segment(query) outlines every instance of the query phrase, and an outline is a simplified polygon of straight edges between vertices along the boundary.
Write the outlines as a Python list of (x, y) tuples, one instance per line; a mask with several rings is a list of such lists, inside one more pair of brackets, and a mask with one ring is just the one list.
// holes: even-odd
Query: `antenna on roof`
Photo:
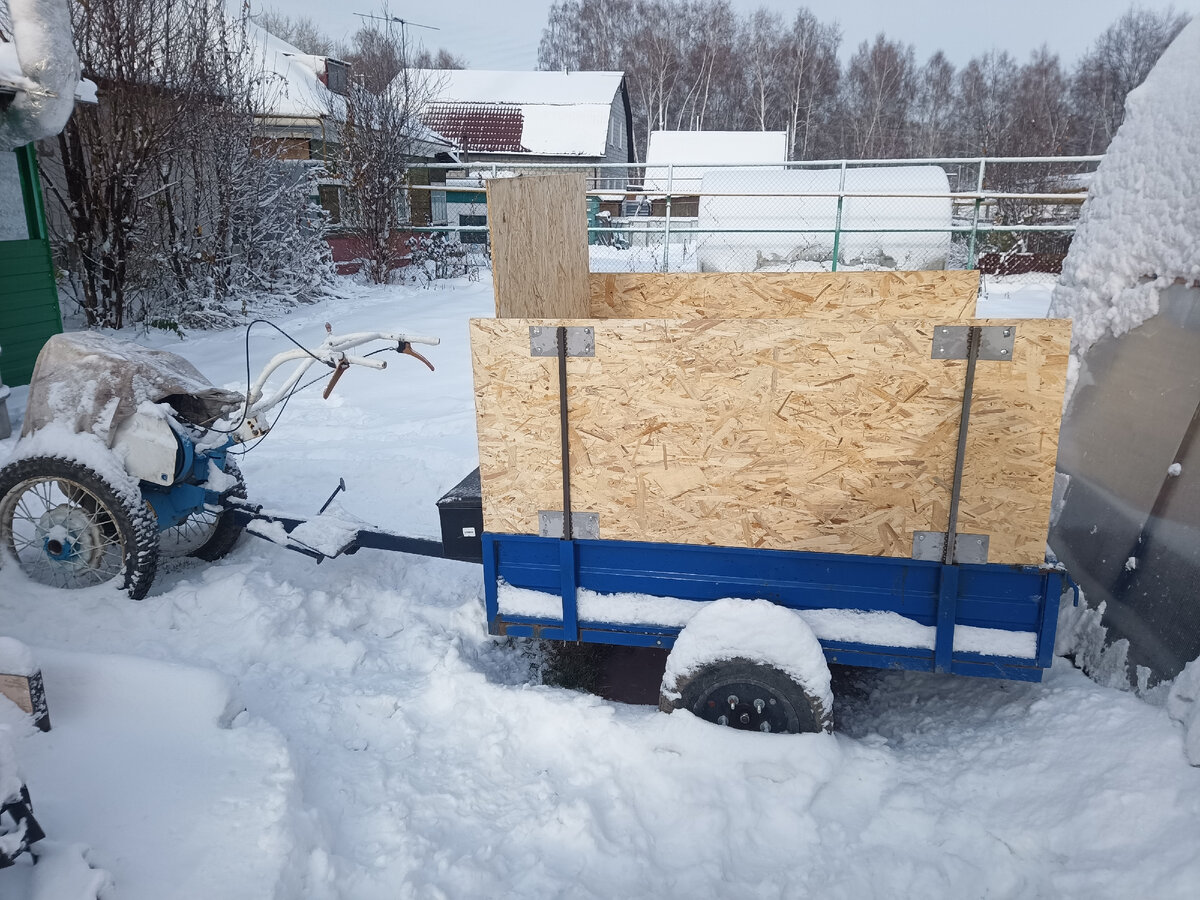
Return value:
[(363, 19), (370, 19), (387, 22), (394, 22), (400, 24), (402, 28), (410, 26), (424, 28), (432, 30), (441, 30), (436, 26), (431, 26), (413, 22), (396, 16), (381, 16), (370, 14), (355, 13), (355, 15)]

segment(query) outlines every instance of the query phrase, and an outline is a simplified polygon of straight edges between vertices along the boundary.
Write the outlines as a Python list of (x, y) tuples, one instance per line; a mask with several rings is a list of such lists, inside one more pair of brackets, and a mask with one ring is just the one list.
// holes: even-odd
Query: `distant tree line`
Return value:
[(863, 41), (843, 64), (839, 57), (842, 38), (838, 25), (821, 21), (811, 10), (801, 7), (790, 21), (766, 8), (740, 15), (727, 0), (559, 0), (552, 4), (539, 46), (539, 67), (546, 70), (624, 70), (633, 108), (635, 148), (643, 160), (649, 132), (656, 130), (785, 130), (791, 159), (1083, 155), (1103, 152), (1122, 121), (1125, 95), (1142, 81), (1164, 49), (1188, 21), (1184, 14), (1133, 7), (1107, 28), (1072, 69), (1044, 44), (1022, 63), (1003, 50), (990, 50), (957, 69), (940, 50), (919, 64), (913, 46), (880, 34), (872, 41)]

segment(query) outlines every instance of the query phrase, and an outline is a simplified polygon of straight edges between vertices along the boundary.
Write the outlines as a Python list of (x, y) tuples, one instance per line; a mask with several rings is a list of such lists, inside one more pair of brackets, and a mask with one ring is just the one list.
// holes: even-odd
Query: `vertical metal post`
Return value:
[(969, 326), (968, 333), (967, 364), (962, 398), (959, 429), (949, 508), (946, 539), (943, 551), (943, 562), (948, 565), (954, 563), (955, 549), (957, 534), (957, 520), (961, 497), (961, 486), (976, 366), (982, 335), (981, 326)]
[(984, 184), (985, 164), (985, 159), (981, 158), (979, 162), (979, 169), (971, 232), (969, 241), (968, 258), (968, 270), (976, 268), (976, 245), (980, 211)]
[(847, 163), (843, 159), (840, 168), (840, 173), (836, 214), (834, 235), (831, 271), (836, 272), (840, 250), (840, 236), (842, 224), (846, 171)]
[(557, 331), (558, 383), (560, 415), (560, 443), (563, 501), (563, 534), (560, 543), (560, 591), (562, 599), (563, 635), (564, 640), (578, 641), (577, 579), (576, 547), (573, 539), (570, 470), (569, 432), (567, 386), (567, 331), (565, 326), (558, 326)]
[(954, 633), (959, 589), (959, 569), (956, 565), (943, 564), (940, 568), (940, 576), (936, 611), (934, 661), (934, 671), (940, 673), (950, 672), (952, 666)]
[(497, 555), (499, 551), (491, 534), (485, 532), (481, 535), (482, 557), (484, 571), (485, 609), (489, 633), (494, 633), (493, 629), (498, 618), (498, 588)]
[(567, 401), (567, 334), (565, 326), (558, 326), (557, 333), (559, 409), (560, 413), (560, 446), (562, 477), (563, 511), (563, 539), (568, 541), (572, 540), (572, 521), (570, 471), (570, 460)]
[(955, 624), (957, 612), (959, 572), (955, 560), (957, 537), (957, 520), (961, 497), (961, 487), (976, 366), (983, 332), (979, 326), (972, 326), (968, 329), (967, 366), (965, 375), (958, 436), (946, 535), (943, 552), (936, 617), (934, 668), (935, 672), (947, 672), (951, 669)]
[(559, 541), (560, 590), (562, 601), (563, 640), (576, 642), (579, 638), (577, 594), (578, 585), (577, 570), (577, 544), (570, 539)]
[(662, 271), (665, 273), (669, 271), (669, 266), (671, 223), (671, 216), (673, 181), (673, 164), (668, 164), (667, 169), (667, 191), (665, 207), (664, 247), (663, 264)]

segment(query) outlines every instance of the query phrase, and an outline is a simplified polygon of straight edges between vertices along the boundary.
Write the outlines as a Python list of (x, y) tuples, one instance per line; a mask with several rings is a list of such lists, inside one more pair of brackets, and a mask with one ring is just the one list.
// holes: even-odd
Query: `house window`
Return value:
[(444, 191), (431, 191), (431, 225), (445, 225), (448, 223), (447, 210), (447, 193)]
[(0, 241), (29, 240), (30, 235), (17, 156), (15, 152), (0, 151)]
[[(488, 240), (488, 233), (484, 231), (464, 231), (459, 233), (459, 239), (461, 243), (466, 244), (486, 245)], [(487, 214), (459, 214), (459, 226), (487, 226)]]
[(339, 224), (341, 220), (340, 187), (334, 184), (320, 184), (318, 188), (318, 199), (321, 207), (325, 209), (329, 215), (329, 224)]

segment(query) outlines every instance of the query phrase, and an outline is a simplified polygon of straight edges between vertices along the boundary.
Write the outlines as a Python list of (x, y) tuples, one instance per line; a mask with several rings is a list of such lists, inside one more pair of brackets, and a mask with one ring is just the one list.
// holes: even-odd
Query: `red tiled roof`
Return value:
[(524, 118), (521, 108), (500, 104), (472, 103), (436, 103), (429, 106), (422, 117), (426, 126), (458, 144), (464, 151), (518, 153), (530, 151), (521, 144)]

